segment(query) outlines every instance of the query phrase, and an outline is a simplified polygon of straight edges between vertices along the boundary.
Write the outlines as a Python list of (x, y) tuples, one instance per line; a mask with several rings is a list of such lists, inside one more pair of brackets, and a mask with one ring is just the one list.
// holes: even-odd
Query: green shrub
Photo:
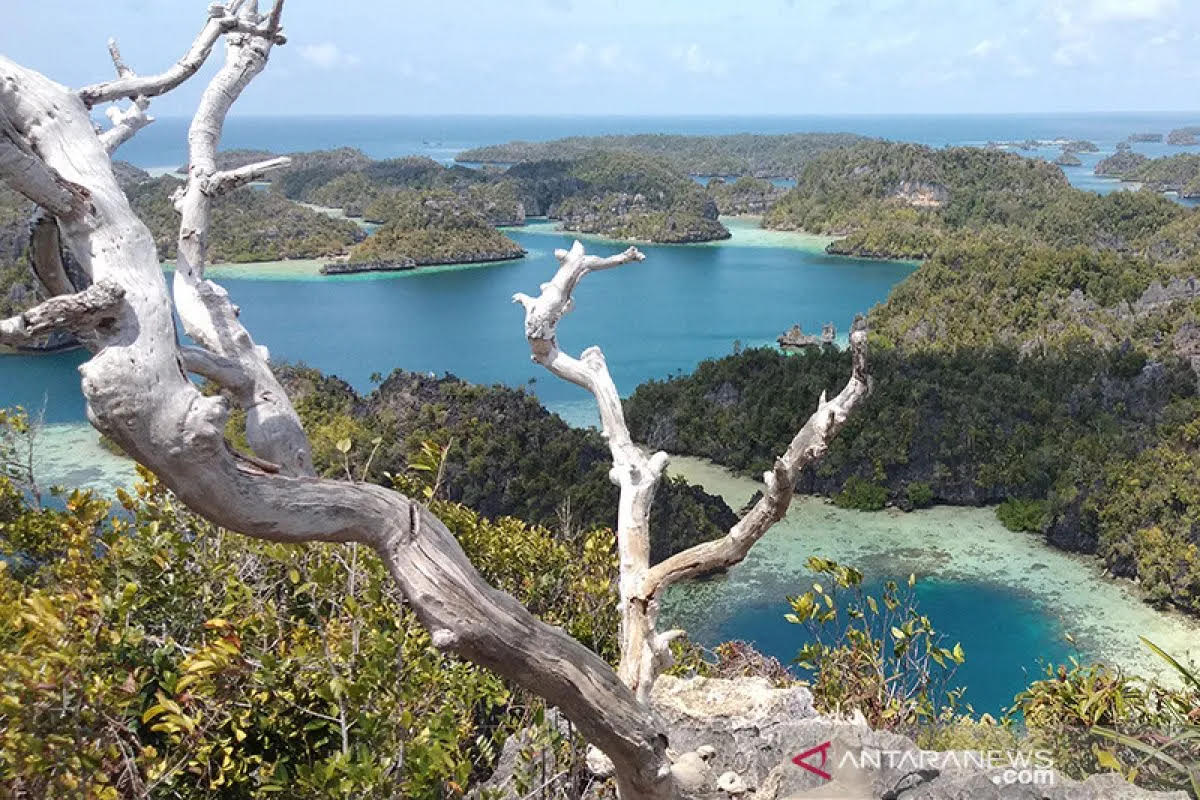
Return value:
[[(63, 496), (61, 510), (35, 509), (8, 476), (0, 475), (0, 719), (0, 796), (83, 798), (169, 797), (184, 800), (359, 797), (374, 800), (456, 798), (486, 773), (509, 734), (539, 720), (545, 704), (476, 665), (440, 654), (374, 553), (352, 545), (291, 546), (258, 541), (222, 530), (191, 514), (145, 472), (136, 491), (118, 493), (123, 513), (109, 515), (109, 504), (83, 491)], [(615, 555), (611, 531), (580, 533), (569, 542), (509, 517), (492, 523), (460, 505), (432, 498), (431, 505), (487, 579), (535, 613), (611, 660), (616, 655)], [(412, 492), (420, 491), (425, 472), (398, 476)], [(0, 433), (16, 429), (16, 414), (0, 418)]]
[(996, 507), (996, 516), (1003, 525), (1011, 531), (1022, 532), (1040, 533), (1044, 527), (1046, 519), (1047, 505), (1045, 500), (1012, 498), (1004, 501)]
[(842, 490), (833, 497), (834, 504), (842, 508), (866, 511), (878, 511), (884, 508), (888, 499), (888, 491), (886, 487), (857, 476), (852, 476), (845, 483)]
[(908, 484), (905, 489), (905, 494), (908, 504), (913, 508), (924, 508), (932, 505), (934, 498), (933, 490), (927, 482), (916, 481)]
[(861, 571), (815, 556), (806, 565), (819, 578), (808, 592), (789, 598), (791, 609), (785, 620), (806, 627), (809, 641), (799, 651), (795, 663), (812, 674), (812, 692), (817, 708), (827, 713), (842, 714), (859, 710), (874, 729), (910, 729), (920, 724), (955, 719), (962, 691), (952, 685), (956, 669), (966, 658), (960, 644), (950, 645), (917, 608), (912, 576), (904, 588), (889, 580), (880, 596), (868, 595), (863, 588)]

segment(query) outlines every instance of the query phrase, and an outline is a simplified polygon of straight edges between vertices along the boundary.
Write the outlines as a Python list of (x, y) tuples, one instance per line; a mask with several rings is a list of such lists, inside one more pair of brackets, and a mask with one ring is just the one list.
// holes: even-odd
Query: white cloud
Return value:
[(1073, 67), (1098, 61), (1094, 42), (1091, 37), (1080, 37), (1062, 42), (1052, 55), (1053, 63), (1066, 67)]
[(357, 65), (362, 62), (358, 56), (350, 53), (345, 53), (335, 44), (331, 42), (305, 45), (299, 48), (299, 54), (304, 60), (321, 69), (329, 70), (341, 67), (348, 67)]
[(1142, 21), (1158, 19), (1175, 10), (1178, 6), (1178, 0), (1090, 0), (1087, 11), (1092, 19), (1098, 22), (1131, 21)]
[(1154, 46), (1162, 46), (1180, 40), (1181, 36), (1178, 30), (1173, 29), (1161, 35), (1156, 36), (1150, 39), (1149, 43)]
[(1007, 59), (1009, 72), (1013, 77), (1020, 78), (1028, 78), (1035, 75), (1037, 71), (1031, 64), (1024, 59), (1018, 56), (1012, 56)]
[(877, 54), (888, 53), (906, 49), (915, 43), (919, 35), (913, 31), (905, 34), (875, 39), (867, 42), (863, 49), (870, 54)]
[(686, 46), (681, 45), (674, 47), (671, 54), (673, 59), (681, 64), (685, 70), (691, 73), (719, 77), (724, 76), (728, 70), (728, 65), (724, 61), (706, 56), (697, 43), (692, 43)]
[(1000, 46), (997, 41), (990, 39), (983, 39), (968, 51), (969, 55), (979, 58), (983, 58), (995, 52)]
[(598, 46), (583, 42), (576, 42), (568, 51), (560, 66), (560, 71), (565, 71), (564, 68), (575, 71), (581, 68), (598, 68), (604, 71), (616, 73), (637, 73), (640, 69), (635, 60), (625, 52), (621, 44), (610, 44)]

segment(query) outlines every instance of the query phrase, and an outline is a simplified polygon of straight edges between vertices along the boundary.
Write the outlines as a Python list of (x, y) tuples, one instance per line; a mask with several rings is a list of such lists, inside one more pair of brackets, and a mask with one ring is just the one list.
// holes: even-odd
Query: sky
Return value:
[[(241, 98), (236, 113), (274, 115), (319, 114), (776, 114), (1184, 111), (1200, 107), (1200, 0), (504, 0), (324, 0), (288, 0), (284, 16), (289, 43), (273, 53), (268, 68)], [(7, 11), (0, 32), (0, 52), (75, 88), (111, 77), (106, 40), (116, 36), (130, 66), (142, 73), (160, 72), (180, 57), (204, 22), (208, 0), (4, 0)], [(191, 114), (202, 85), (197, 80), (153, 104), (157, 115)]]

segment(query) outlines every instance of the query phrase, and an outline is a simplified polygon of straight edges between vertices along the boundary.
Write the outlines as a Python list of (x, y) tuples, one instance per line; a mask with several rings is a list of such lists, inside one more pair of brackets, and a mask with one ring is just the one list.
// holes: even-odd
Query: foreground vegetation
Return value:
[[(309, 800), (337, 797), (441, 799), (460, 796), (488, 775), (507, 739), (520, 732), (516, 785), (532, 792), (549, 774), (562, 778), (569, 797), (580, 797), (591, 782), (583, 766), (583, 744), (575, 733), (559, 731), (542, 702), (475, 666), (439, 653), (371, 551), (334, 545), (281, 546), (230, 534), (189, 513), (146, 472), (136, 490), (118, 493), (119, 508), (85, 492), (60, 493), (47, 508), (34, 499), (20, 453), (25, 420), (8, 412), (0, 418), (0, 599), (0, 718), (0, 790), (15, 800), (46, 797), (169, 797), (189, 800), (286, 796)], [(1145, 787), (1188, 787), (1185, 764), (1195, 762), (1196, 677), (1181, 689), (1167, 690), (1101, 666), (1057, 666), (1016, 699), (1025, 733), (1009, 720), (977, 719), (955, 700), (954, 667), (969, 655), (945, 640), (919, 612), (910, 590), (890, 584), (878, 598), (861, 592), (861, 574), (849, 567), (813, 558), (817, 583), (792, 599), (789, 620), (808, 630), (796, 667), (810, 672), (817, 708), (832, 714), (859, 708), (874, 727), (915, 734), (924, 747), (1048, 749), (1059, 766), (1076, 777), (1114, 768)], [(616, 567), (612, 534), (606, 530), (554, 532), (507, 517), (492, 521), (443, 496), (449, 483), (437, 447), (427, 447), (391, 478), (396, 487), (429, 503), (489, 581), (610, 660), (616, 659)], [(742, 643), (724, 644), (708, 655), (686, 642), (678, 644), (676, 673), (732, 677), (764, 675), (779, 685), (795, 684), (794, 673)], [(352, 480), (375, 444), (334, 446)]]
[[(171, 798), (440, 798), (457, 796), (488, 771), (507, 735), (544, 718), (544, 706), (477, 666), (440, 655), (373, 553), (336, 546), (300, 547), (268, 544), (222, 531), (186, 511), (146, 473), (144, 485), (121, 495), (118, 513), (93, 495), (64, 494), (60, 511), (32, 507), (9, 477), (0, 477), (0, 603), (6, 612), (0, 620), (0, 790), (6, 797)], [(435, 473), (419, 462), (395, 476), (405, 490), (426, 496), (488, 580), (609, 659), (615, 657), (615, 567), (611, 534), (601, 530), (565, 538), (509, 518), (491, 522), (433, 492)]]

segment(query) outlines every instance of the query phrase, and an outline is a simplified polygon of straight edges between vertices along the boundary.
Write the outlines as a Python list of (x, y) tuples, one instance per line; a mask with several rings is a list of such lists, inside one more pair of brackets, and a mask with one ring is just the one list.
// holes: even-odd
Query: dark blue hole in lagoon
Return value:
[[(948, 688), (964, 687), (964, 700), (978, 713), (998, 715), (1011, 706), (1015, 695), (1043, 674), (1043, 663), (1063, 663), (1073, 652), (1056, 620), (1019, 591), (1002, 586), (929, 577), (920, 579), (914, 588), (916, 607), (942, 636), (943, 647), (961, 643), (967, 659), (950, 679)], [(813, 580), (798, 564), (795, 583), (785, 588), (785, 581), (770, 580), (752, 597), (734, 607), (710, 608), (705, 613), (692, 606), (686, 597), (668, 603), (667, 622), (687, 628), (690, 637), (708, 648), (732, 639), (750, 642), (760, 651), (776, 658), (802, 677), (804, 671), (792, 663), (798, 651), (810, 639), (807, 627), (787, 622), (783, 616), (791, 611), (785, 597), (810, 590)], [(893, 579), (903, 587), (907, 576), (866, 577), (864, 592), (880, 598), (885, 580)], [(843, 589), (839, 602), (843, 604), (851, 598)]]

